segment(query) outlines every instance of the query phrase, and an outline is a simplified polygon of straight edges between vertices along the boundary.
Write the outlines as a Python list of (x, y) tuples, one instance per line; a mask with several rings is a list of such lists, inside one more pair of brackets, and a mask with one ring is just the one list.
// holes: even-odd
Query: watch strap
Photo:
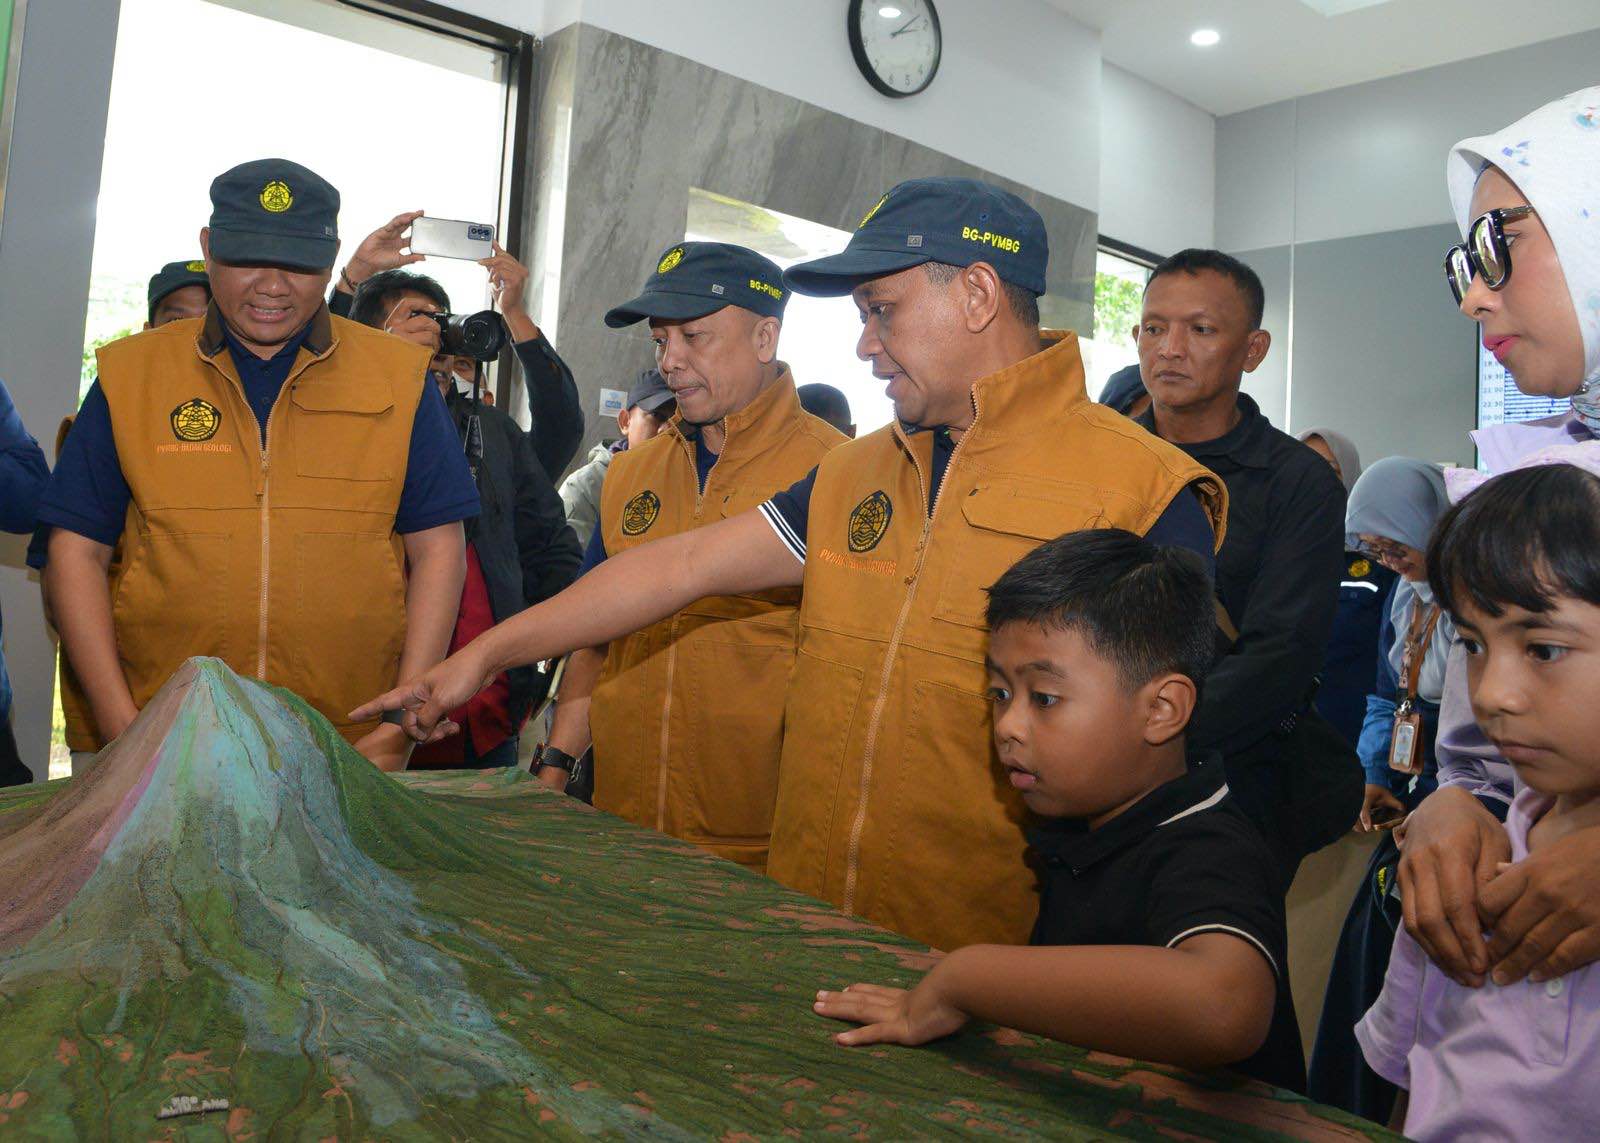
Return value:
[(553, 767), (563, 770), (570, 776), (577, 772), (579, 759), (564, 751), (542, 743), (537, 749), (533, 760), (535, 773), (542, 767)]

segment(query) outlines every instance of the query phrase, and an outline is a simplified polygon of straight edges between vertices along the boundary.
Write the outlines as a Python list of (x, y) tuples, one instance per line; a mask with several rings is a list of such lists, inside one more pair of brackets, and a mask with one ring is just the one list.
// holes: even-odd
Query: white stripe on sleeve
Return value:
[(803, 564), (806, 559), (806, 546), (777, 508), (770, 500), (759, 505), (759, 510), (780, 540), (796, 559)]
[(1193, 927), (1177, 935), (1167, 942), (1167, 948), (1175, 948), (1183, 941), (1191, 937), (1208, 932), (1222, 932), (1237, 936), (1247, 941), (1257, 948), (1269, 963), (1275, 976), (1281, 977), (1281, 972), (1275, 959), (1262, 942), (1252, 934), (1236, 927), (1221, 923), (1209, 923)]

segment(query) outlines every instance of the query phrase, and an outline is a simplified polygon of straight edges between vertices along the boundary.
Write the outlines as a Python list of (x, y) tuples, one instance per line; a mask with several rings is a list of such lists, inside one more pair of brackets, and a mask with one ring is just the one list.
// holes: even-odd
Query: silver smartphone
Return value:
[(411, 252), (419, 254), (476, 261), (493, 256), (492, 243), (497, 232), (494, 224), (435, 218), (424, 216), (412, 221), (409, 245)]

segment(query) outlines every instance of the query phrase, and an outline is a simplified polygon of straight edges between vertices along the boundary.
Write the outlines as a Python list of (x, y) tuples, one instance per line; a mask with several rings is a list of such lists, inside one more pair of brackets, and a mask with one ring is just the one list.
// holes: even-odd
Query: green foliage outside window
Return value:
[(1140, 318), (1143, 288), (1141, 284), (1119, 275), (1101, 272), (1096, 274), (1094, 308), (1096, 341), (1134, 348), (1135, 343), (1130, 333)]

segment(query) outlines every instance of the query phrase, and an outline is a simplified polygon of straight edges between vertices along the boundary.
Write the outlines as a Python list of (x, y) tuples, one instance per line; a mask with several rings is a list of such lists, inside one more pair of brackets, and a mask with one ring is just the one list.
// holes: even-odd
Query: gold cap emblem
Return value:
[(267, 211), (273, 213), (281, 213), (290, 209), (294, 201), (292, 193), (287, 184), (279, 180), (272, 180), (264, 186), (259, 197), (260, 205)]

